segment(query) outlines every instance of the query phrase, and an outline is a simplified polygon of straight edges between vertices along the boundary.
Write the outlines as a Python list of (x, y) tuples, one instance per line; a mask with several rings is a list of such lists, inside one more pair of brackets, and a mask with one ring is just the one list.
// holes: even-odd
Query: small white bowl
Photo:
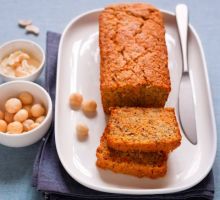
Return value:
[(4, 133), (0, 132), (0, 144), (11, 147), (22, 147), (30, 145), (36, 142), (42, 138), (47, 132), (50, 127), (52, 119), (52, 102), (50, 97), (46, 90), (40, 86), (32, 82), (26, 81), (11, 81), (13, 82), (8, 82), (1, 85), (0, 86), (0, 108), (4, 110), (4, 104), (7, 99), (12, 97), (16, 97), (19, 93), (23, 91), (27, 91), (31, 93), (33, 96), (36, 102), (42, 103), (45, 107), (47, 111), (47, 113), (46, 117), (42, 123), (36, 128), (30, 131), (20, 134), (14, 134)]
[(1, 76), (4, 81), (20, 80), (35, 81), (40, 75), (43, 69), (43, 68), (45, 61), (45, 54), (43, 49), (36, 43), (32, 41), (28, 40), (21, 39), (18, 39), (14, 40), (7, 42), (0, 46), (0, 61), (5, 58), (5, 57), (18, 50), (22, 50), (27, 53), (33, 56), (40, 62), (40, 64), (35, 72), (27, 76), (21, 77), (11, 77), (4, 74), (0, 72), (0, 78)]

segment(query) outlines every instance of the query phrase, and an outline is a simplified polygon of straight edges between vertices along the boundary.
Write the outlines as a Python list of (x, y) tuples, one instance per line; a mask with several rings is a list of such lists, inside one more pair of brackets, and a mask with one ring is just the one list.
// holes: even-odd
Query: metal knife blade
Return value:
[(179, 120), (183, 131), (187, 139), (193, 144), (197, 144), (196, 120), (195, 115), (195, 104), (194, 100), (192, 87), (190, 77), (187, 56), (188, 44), (187, 46), (188, 40), (188, 10), (187, 6), (183, 4), (180, 4), (176, 6), (176, 17), (178, 30), (180, 38), (181, 48), (182, 51), (183, 69), (181, 81), (180, 83), (178, 104), (179, 116)]
[(185, 135), (190, 142), (194, 144), (197, 144), (197, 134), (196, 129), (195, 110), (195, 104), (193, 98), (192, 86), (191, 83), (189, 73), (184, 73), (182, 76), (180, 84), (179, 93), (179, 111), (180, 123)]

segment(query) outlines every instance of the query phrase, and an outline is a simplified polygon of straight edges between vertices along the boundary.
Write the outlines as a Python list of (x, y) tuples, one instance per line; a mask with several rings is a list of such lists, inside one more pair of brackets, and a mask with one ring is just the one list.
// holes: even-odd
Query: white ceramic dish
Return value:
[(0, 46), (0, 61), (7, 56), (14, 52), (18, 50), (22, 50), (26, 52), (32, 56), (39, 61), (40, 65), (39, 65), (37, 70), (33, 73), (27, 76), (21, 77), (11, 77), (6, 75), (2, 73), (0, 73), (0, 77), (5, 81), (22, 80), (31, 81), (35, 81), (40, 75), (43, 69), (43, 68), (45, 61), (45, 54), (43, 49), (36, 43), (30, 40), (19, 39), (15, 39), (17, 40), (14, 40), (7, 42)]
[[(146, 178), (141, 179), (134, 177), (120, 174), (116, 174), (110, 171), (97, 168), (95, 164), (96, 160), (96, 149), (98, 145), (106, 123), (101, 103), (99, 87), (99, 58), (98, 35), (98, 16), (101, 10), (96, 10), (83, 14), (71, 21), (64, 31), (60, 43), (58, 62), (55, 125), (56, 147), (61, 162), (68, 173), (76, 180), (82, 184), (90, 188), (101, 191), (114, 193), (133, 194), (154, 194), (171, 193), (181, 191), (191, 187), (198, 183), (207, 175), (211, 168), (215, 159), (217, 139), (216, 138), (216, 128), (206, 63), (200, 40), (195, 30), (190, 25), (189, 34), (189, 62), (196, 102), (196, 119), (198, 134), (198, 144), (195, 146), (188, 142), (183, 134), (182, 143), (180, 147), (170, 154), (168, 162), (168, 170), (167, 175), (163, 178), (153, 180)], [(166, 31), (166, 38), (169, 54), (169, 67), (172, 85), (172, 90), (166, 105), (176, 107), (177, 101), (182, 62), (175, 17), (172, 13), (166, 11), (162, 11), (164, 15)], [(81, 111), (72, 111), (68, 105), (68, 100), (70, 93), (76, 91), (82, 93), (85, 99), (91, 98), (95, 99), (98, 104), (98, 114), (94, 119), (89, 119), (84, 116)], [(75, 125), (79, 122), (85, 122), (89, 127), (89, 137), (87, 141), (83, 142), (78, 141), (75, 135)]]
[(31, 93), (34, 97), (36, 102), (42, 103), (45, 107), (47, 111), (47, 113), (46, 117), (42, 123), (36, 128), (32, 130), (25, 133), (19, 134), (14, 134), (0, 133), (0, 144), (11, 147), (22, 147), (30, 145), (36, 142), (44, 136), (47, 132), (51, 124), (52, 118), (52, 102), (50, 97), (46, 90), (40, 86), (34, 83), (27, 81), (14, 81), (6, 83), (0, 85), (0, 108), (4, 108), (4, 102), (9, 98), (17, 96), (20, 92), (25, 91), (27, 91)]

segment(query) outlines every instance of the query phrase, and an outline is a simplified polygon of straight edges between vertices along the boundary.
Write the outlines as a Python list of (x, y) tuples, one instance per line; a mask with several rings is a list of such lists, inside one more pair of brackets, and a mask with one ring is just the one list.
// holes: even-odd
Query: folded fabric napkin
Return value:
[[(125, 200), (132, 199), (130, 200), (137, 199), (158, 200), (162, 199), (177, 200), (188, 200), (205, 199), (209, 200), (213, 199), (214, 193), (214, 184), (213, 175), (211, 171), (206, 178), (197, 185), (189, 189), (182, 192), (172, 194), (158, 195), (129, 195), (113, 194), (101, 192), (96, 191), (85, 187), (77, 182), (69, 176), (62, 166), (59, 160), (56, 149), (55, 143), (54, 128), (53, 123), (46, 137), (42, 141), (38, 154), (36, 158), (33, 170), (33, 185), (40, 191), (44, 192), (46, 199), (55, 200), (63, 200), (67, 199), (71, 200), (100, 199), (108, 200), (117, 199)], [(57, 57), (58, 49), (60, 38), (60, 34), (49, 32), (47, 34), (47, 39), (46, 54), (47, 58), (46, 63), (46, 74), (45, 87), (49, 93), (52, 99), (54, 107), (55, 97), (56, 77)]]

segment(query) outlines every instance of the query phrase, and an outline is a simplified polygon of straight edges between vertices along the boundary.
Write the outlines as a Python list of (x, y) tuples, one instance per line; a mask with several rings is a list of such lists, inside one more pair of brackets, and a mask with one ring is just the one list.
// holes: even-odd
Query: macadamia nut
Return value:
[(36, 118), (41, 116), (45, 114), (45, 110), (43, 106), (40, 104), (36, 104), (31, 107), (31, 112), (32, 116)]
[(33, 96), (28, 92), (21, 92), (19, 95), (19, 99), (20, 99), (23, 105), (28, 105), (33, 103)]
[(82, 123), (78, 123), (76, 126), (76, 130), (78, 139), (83, 140), (87, 138), (88, 136), (89, 129), (88, 129), (87, 125), (86, 125)]
[(15, 51), (15, 52), (10, 54), (8, 58), (8, 65), (12, 67), (16, 67), (15, 68), (19, 66), (22, 61), (22, 60), (26, 59), (30, 59), (30, 56), (26, 53), (25, 53), (22, 51)]
[(4, 120), (0, 119), (0, 132), (6, 132), (7, 130), (7, 124)]
[(40, 31), (39, 27), (32, 25), (27, 25), (25, 28), (28, 33), (32, 33), (33, 34), (38, 35)]
[(0, 110), (0, 119), (4, 119), (4, 112)]
[(32, 21), (30, 20), (22, 19), (24, 20), (19, 20), (18, 22), (19, 26), (24, 27), (25, 27), (32, 24)]
[(88, 113), (95, 113), (96, 111), (97, 105), (95, 101), (93, 100), (90, 100), (83, 102), (82, 107), (83, 112)]
[(30, 130), (34, 129), (39, 126), (39, 123), (34, 123), (30, 126)]
[(23, 129), (23, 126), (20, 122), (16, 121), (14, 122), (12, 122), (8, 124), (7, 128), (7, 132), (14, 134), (21, 133), (22, 133)]
[(23, 106), (23, 110), (24, 108), (28, 113), (28, 118), (32, 118), (31, 109), (32, 106), (30, 105), (27, 105)]
[(78, 93), (74, 93), (72, 94), (71, 94), (69, 99), (69, 103), (71, 107), (76, 109), (80, 108), (82, 103), (83, 99), (82, 95)]
[(22, 104), (20, 100), (16, 98), (11, 98), (7, 100), (5, 104), (5, 108), (8, 113), (12, 113), (12, 114), (17, 112), (22, 108)]
[(19, 68), (18, 66), (15, 70), (15, 77), (24, 77), (29, 75), (28, 72), (27, 72), (22, 69), (23, 68), (19, 66)]
[(41, 123), (44, 121), (45, 117), (46, 116), (42, 116), (38, 117), (35, 121), (35, 122), (40, 124)]
[(24, 131), (27, 131), (32, 130), (30, 128), (33, 123), (34, 125), (34, 121), (30, 119), (28, 119), (24, 121), (23, 124)]
[(14, 116), (15, 115), (7, 112), (4, 113), (4, 118), (7, 123), (11, 123), (13, 120)]
[(28, 117), (28, 112), (24, 109), (22, 109), (18, 111), (14, 116), (14, 121), (17, 121), (21, 122), (25, 121)]

